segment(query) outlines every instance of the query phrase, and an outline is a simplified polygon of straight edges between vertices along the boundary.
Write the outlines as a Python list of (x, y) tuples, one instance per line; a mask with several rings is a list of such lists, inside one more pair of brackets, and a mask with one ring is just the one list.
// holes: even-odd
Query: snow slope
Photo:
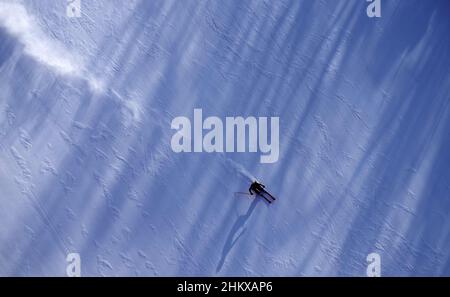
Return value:
[[(450, 275), (450, 109), (450, 3), (446, 0), (382, 0), (382, 18), (367, 18), (365, 0), (221, 1), (157, 1), (81, 0), (81, 18), (67, 18), (65, 1), (40, 0), (0, 1), (0, 275), (66, 275), (66, 255), (71, 252), (80, 253), (82, 275), (338, 275), (365, 276), (368, 253), (377, 252), (381, 257), (382, 275)], [(280, 117), (280, 157), (277, 163), (261, 164), (257, 153), (174, 153), (170, 147), (172, 119), (177, 116), (192, 117), (194, 108), (202, 108), (205, 116)], [(251, 178), (256, 177), (279, 199), (272, 205), (233, 193), (247, 190)]]

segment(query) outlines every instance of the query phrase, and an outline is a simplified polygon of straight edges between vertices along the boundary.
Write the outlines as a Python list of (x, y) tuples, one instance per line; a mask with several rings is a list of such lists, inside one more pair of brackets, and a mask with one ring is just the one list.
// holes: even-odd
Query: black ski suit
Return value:
[[(255, 182), (252, 183), (249, 189), (250, 196), (251, 195), (255, 194), (265, 199), (268, 203), (272, 203), (275, 199), (275, 197), (274, 197), (264, 189), (265, 187), (264, 185), (255, 181)], [(270, 196), (270, 200), (269, 198)]]
[(252, 183), (249, 189), (249, 192), (252, 196), (255, 192), (255, 194), (259, 195), (266, 190), (264, 190), (265, 186), (264, 185), (259, 183), (255, 181), (255, 182)]

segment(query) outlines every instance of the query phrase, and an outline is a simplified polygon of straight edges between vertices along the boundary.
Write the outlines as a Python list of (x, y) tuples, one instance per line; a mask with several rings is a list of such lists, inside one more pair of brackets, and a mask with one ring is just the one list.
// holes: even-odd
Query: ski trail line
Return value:
[(243, 165), (231, 159), (226, 157), (224, 153), (220, 154), (220, 155), (223, 159), (226, 165), (227, 163), (231, 169), (232, 169), (241, 176), (248, 179), (251, 182), (255, 180), (257, 180), (257, 178), (252, 175), (249, 171), (245, 169)]

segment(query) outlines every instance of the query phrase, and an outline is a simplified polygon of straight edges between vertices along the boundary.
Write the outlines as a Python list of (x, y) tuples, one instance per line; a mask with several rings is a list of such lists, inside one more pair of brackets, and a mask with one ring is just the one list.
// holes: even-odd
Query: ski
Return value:
[(275, 200), (277, 199), (268, 192), (266, 191), (263, 191), (268, 195), (274, 200)]

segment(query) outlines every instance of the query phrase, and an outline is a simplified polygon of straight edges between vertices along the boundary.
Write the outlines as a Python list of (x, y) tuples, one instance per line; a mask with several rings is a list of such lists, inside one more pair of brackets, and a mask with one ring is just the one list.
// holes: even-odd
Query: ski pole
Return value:
[(235, 192), (235, 194), (249, 195), (251, 195), (249, 193), (241, 192)]

